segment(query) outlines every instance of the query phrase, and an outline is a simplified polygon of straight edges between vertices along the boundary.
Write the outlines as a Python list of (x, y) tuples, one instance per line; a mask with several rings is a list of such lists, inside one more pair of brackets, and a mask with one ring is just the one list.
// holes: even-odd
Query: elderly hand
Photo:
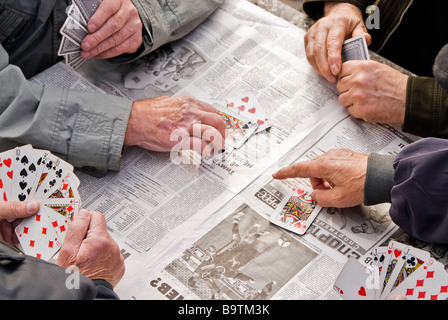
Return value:
[(62, 244), (57, 263), (60, 267), (65, 268), (73, 265), (79, 268), (79, 272), (90, 279), (100, 279), (105, 280), (113, 286), (117, 284), (124, 274), (125, 269), (124, 264), (124, 259), (117, 244), (108, 233), (105, 219), (102, 213), (94, 211), (88, 211), (82, 208), (69, 226), (63, 245)]
[[(181, 150), (191, 149), (207, 155), (224, 148), (226, 125), (224, 121), (213, 106), (188, 96), (181, 95), (172, 97), (163, 96), (134, 102), (129, 120), (125, 138), (125, 145), (136, 145), (149, 150), (163, 152), (171, 151), (176, 146), (182, 144)], [(209, 144), (213, 145), (211, 150)]]
[(367, 166), (368, 155), (361, 154), (345, 149), (335, 149), (329, 151), (323, 155), (317, 157), (310, 161), (300, 162), (284, 168), (273, 174), (274, 179), (301, 178), (309, 178), (312, 186), (314, 190), (311, 196), (321, 207), (335, 207), (339, 208), (352, 207), (364, 203), (364, 188)]
[(371, 43), (371, 37), (367, 32), (363, 19), (361, 11), (354, 5), (343, 3), (326, 2), (324, 9), (324, 17), (317, 21), (309, 30), (305, 36), (305, 49), (308, 60), (315, 70), (322, 75), (329, 81), (334, 83), (342, 67), (342, 59), (341, 55), (343, 43), (347, 39), (364, 34), (368, 45)]
[(95, 57), (97, 58), (106, 59), (118, 56), (124, 53), (135, 53), (142, 44), (142, 30), (143, 26), (138, 12), (131, 0), (103, 0), (95, 13), (88, 22), (87, 27), (89, 33), (83, 40), (81, 44), (82, 49), (81, 56), (86, 59)]
[[(18, 202), (0, 202), (0, 240), (12, 244), (18, 243), (18, 240), (14, 232), (14, 228), (22, 221), (22, 218), (25, 218), (37, 213), (39, 210), (40, 205), (38, 201)], [(8, 220), (14, 220), (10, 222)]]
[(348, 61), (343, 64), (337, 85), (340, 94), (339, 101), (342, 105), (348, 108), (348, 111), (353, 117), (362, 119), (369, 122), (376, 122), (390, 124), (403, 124), (405, 115), (406, 97), (406, 90), (408, 77), (400, 72), (386, 65), (376, 61), (368, 60), (370, 61)]

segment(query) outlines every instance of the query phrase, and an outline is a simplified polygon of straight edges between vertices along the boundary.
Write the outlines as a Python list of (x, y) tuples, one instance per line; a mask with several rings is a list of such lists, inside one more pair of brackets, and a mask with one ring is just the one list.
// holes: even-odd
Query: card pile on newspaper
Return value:
[(313, 201), (309, 193), (304, 191), (296, 185), (295, 185), (279, 204), (274, 212), (270, 217), (270, 222), (295, 233), (302, 235), (307, 231), (314, 220), (322, 209), (315, 201)]
[(40, 209), (38, 213), (23, 220), (14, 230), (24, 253), (48, 261), (60, 248), (64, 240), (69, 225), (78, 212), (81, 200), (77, 189), (80, 182), (73, 172), (73, 166), (47, 151), (33, 148), (30, 144), (0, 153), (0, 183), (1, 201), (22, 201), (34, 199), (40, 201)]
[(372, 254), (373, 261), (371, 267), (365, 267), (356, 259), (350, 258), (344, 267), (334, 284), (334, 288), (344, 300), (378, 300), (391, 299), (400, 295), (409, 300), (444, 300), (448, 298), (448, 274), (445, 270), (444, 265), (431, 257), (429, 252), (409, 246), (403, 244), (393, 240), (385, 247), (377, 247), (373, 249)]
[(65, 57), (66, 63), (69, 67), (75, 69), (82, 65), (85, 60), (80, 54), (81, 50), (81, 42), (88, 33), (87, 24), (90, 18), (97, 10), (102, 0), (73, 0), (73, 4), (67, 8), (67, 18), (59, 33), (63, 35), (58, 54)]
[(227, 144), (226, 153), (234, 149), (239, 148), (254, 134), (265, 130), (271, 126), (271, 121), (264, 109), (254, 94), (250, 93), (244, 93), (244, 94), (228, 99), (224, 102), (216, 101), (211, 101), (211, 104), (216, 108), (226, 124), (228, 133), (225, 143)]

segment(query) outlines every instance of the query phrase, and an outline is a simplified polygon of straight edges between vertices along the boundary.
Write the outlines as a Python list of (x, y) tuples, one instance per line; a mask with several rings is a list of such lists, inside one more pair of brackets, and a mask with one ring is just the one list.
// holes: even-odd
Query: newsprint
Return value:
[[(181, 40), (166, 46), (130, 65), (112, 65), (105, 61), (88, 61), (75, 73), (60, 62), (33, 79), (37, 82), (57, 84), (89, 91), (105, 92), (135, 100), (164, 95), (187, 94), (206, 101), (221, 101), (250, 92), (255, 95), (271, 119), (272, 127), (251, 137), (241, 148), (236, 149), (223, 160), (201, 159), (191, 152), (182, 152), (183, 161), (173, 161), (173, 154), (153, 152), (134, 147), (125, 148), (121, 170), (99, 179), (77, 172), (81, 182), (79, 189), (84, 207), (102, 212), (106, 216), (109, 230), (122, 249), (126, 265), (126, 274), (115, 289), (121, 299), (230, 299), (235, 300), (268, 299), (340, 299), (332, 286), (348, 257), (355, 257), (365, 264), (370, 262), (370, 249), (393, 237), (402, 242), (413, 241), (393, 224), (388, 214), (389, 205), (343, 209), (323, 208), (310, 228), (302, 237), (269, 223), (269, 218), (289, 188), (297, 183), (306, 190), (311, 190), (307, 179), (274, 181), (271, 174), (283, 166), (314, 157), (334, 148), (347, 148), (364, 153), (396, 154), (415, 139), (390, 126), (370, 124), (352, 118), (338, 102), (336, 87), (317, 75), (306, 60), (303, 41), (305, 31), (244, 0), (229, 0), (196, 29)], [(438, 252), (439, 258), (445, 257), (445, 252)]]

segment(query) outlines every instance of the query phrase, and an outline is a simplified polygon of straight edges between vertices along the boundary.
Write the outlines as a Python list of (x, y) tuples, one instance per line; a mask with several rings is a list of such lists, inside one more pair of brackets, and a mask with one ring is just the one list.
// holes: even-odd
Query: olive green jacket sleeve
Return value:
[(448, 138), (448, 98), (447, 94), (438, 83), (435, 78), (421, 77), (409, 77), (407, 87), (407, 92), (405, 118), (403, 127), (403, 131), (422, 137), (431, 137)]
[(0, 151), (4, 151), (19, 145), (30, 143), (36, 148), (49, 150), (68, 161), (74, 166), (80, 168), (88, 168), (91, 173), (97, 175), (103, 174), (109, 170), (118, 170), (120, 166), (124, 137), (132, 105), (131, 101), (113, 96), (95, 93), (90, 93), (47, 85), (43, 86), (28, 81), (19, 68), (8, 63), (8, 55), (1, 45), (0, 47)]

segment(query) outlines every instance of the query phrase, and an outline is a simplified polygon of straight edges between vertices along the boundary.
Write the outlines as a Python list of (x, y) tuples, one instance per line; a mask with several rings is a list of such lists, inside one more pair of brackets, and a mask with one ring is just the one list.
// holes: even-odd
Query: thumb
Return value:
[(0, 202), (0, 220), (13, 220), (21, 218), (25, 218), (30, 216), (38, 212), (40, 205), (38, 201), (32, 201), (22, 202), (18, 201), (4, 202)]
[(91, 218), (90, 212), (82, 208), (71, 223), (67, 231), (67, 233), (59, 255), (57, 264), (62, 267), (66, 267), (74, 263), (75, 259), (86, 236), (89, 229)]

